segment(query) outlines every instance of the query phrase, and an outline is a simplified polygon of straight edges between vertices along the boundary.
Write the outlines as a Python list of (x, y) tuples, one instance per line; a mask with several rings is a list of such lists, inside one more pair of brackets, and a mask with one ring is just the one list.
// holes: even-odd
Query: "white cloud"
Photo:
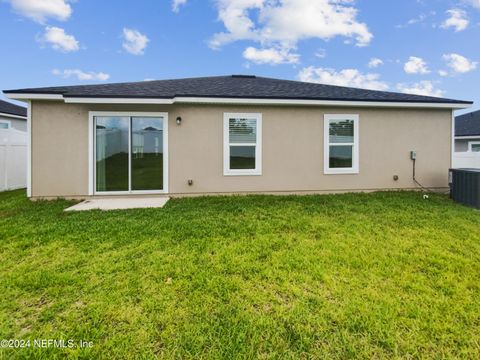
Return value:
[(425, 74), (429, 73), (429, 70), (426, 62), (421, 58), (413, 56), (409, 56), (409, 61), (405, 63), (404, 67), (404, 71), (409, 74)]
[(187, 0), (173, 0), (172, 3), (172, 11), (177, 12), (179, 12), (181, 6), (184, 6), (187, 2)]
[(45, 32), (40, 36), (36, 39), (41, 43), (45, 43), (49, 44), (54, 49), (63, 52), (73, 52), (78, 51), (80, 47), (78, 42), (73, 35), (66, 34), (64, 29), (57, 27), (51, 27), (49, 26), (45, 28)]
[(298, 76), (299, 80), (307, 82), (319, 83), (332, 85), (353, 87), (377, 90), (388, 90), (388, 85), (384, 82), (379, 80), (380, 75), (368, 73), (364, 75), (356, 69), (345, 69), (337, 72), (337, 70), (325, 68), (316, 68), (311, 66), (301, 70)]
[(315, 53), (314, 55), (317, 57), (322, 59), (326, 57), (327, 55), (327, 53), (325, 49), (318, 49)]
[(247, 47), (243, 53), (244, 58), (257, 64), (269, 64), (276, 65), (286, 63), (292, 64), (293, 63), (298, 63), (299, 59), (299, 55), (297, 54), (290, 53), (288, 49), (277, 49), (273, 48), (259, 49), (252, 47)]
[(35, 21), (42, 24), (49, 18), (51, 18), (63, 21), (67, 20), (70, 16), (72, 12), (71, 6), (69, 5), (68, 0), (9, 0), (14, 11), (23, 16), (30, 18)]
[(368, 67), (371, 68), (377, 68), (379, 66), (384, 64), (383, 60), (382, 60), (378, 58), (371, 58), (368, 64)]
[(110, 75), (106, 73), (101, 72), (95, 73), (97, 72), (85, 72), (81, 70), (77, 69), (66, 69), (62, 71), (57, 69), (52, 70), (52, 74), (66, 78), (75, 77), (81, 81), (105, 81), (109, 79)]
[(124, 28), (123, 31), (123, 37), (124, 41), (122, 45), (125, 50), (129, 53), (135, 55), (143, 55), (149, 41), (147, 36), (134, 29)]
[(441, 97), (444, 95), (444, 91), (435, 88), (433, 82), (425, 80), (417, 83), (409, 84), (404, 84), (402, 83), (397, 85), (397, 89), (403, 93), (428, 96)]
[(449, 75), (447, 71), (443, 70), (439, 70), (438, 73), (440, 76), (445, 77)]
[(454, 53), (450, 53), (452, 54), (447, 54), (443, 55), (443, 59), (447, 62), (447, 66), (455, 73), (466, 73), (475, 70), (479, 62), (472, 61), (465, 57)]
[(214, 34), (209, 43), (212, 48), (218, 48), (226, 44), (240, 40), (249, 40), (257, 42), (263, 46), (290, 49), (295, 48), (298, 42), (303, 39), (316, 38), (328, 40), (338, 36), (342, 36), (355, 39), (357, 46), (365, 46), (369, 44), (373, 37), (366, 24), (357, 20), (357, 9), (352, 6), (352, 0), (263, 0), (216, 0), (219, 20), (223, 22), (227, 31)]
[(431, 12), (427, 14), (423, 13), (418, 16), (418, 17), (410, 19), (406, 23), (394, 26), (397, 28), (400, 29), (406, 28), (412, 25), (423, 23), (428, 18), (436, 15), (436, 13), (435, 11), (431, 11)]
[(480, 8), (480, 0), (466, 0), (466, 2), (470, 4), (472, 6), (478, 8)]
[(467, 15), (465, 11), (460, 9), (451, 9), (446, 12), (449, 16), (449, 18), (444, 21), (441, 26), (442, 28), (447, 29), (451, 27), (455, 29), (455, 32), (459, 32), (464, 30), (468, 27), (469, 23), (469, 20), (467, 19)]

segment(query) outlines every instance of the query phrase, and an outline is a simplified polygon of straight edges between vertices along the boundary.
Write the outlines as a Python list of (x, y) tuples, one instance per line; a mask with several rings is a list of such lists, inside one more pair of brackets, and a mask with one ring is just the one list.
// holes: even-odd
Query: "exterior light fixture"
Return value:
[(181, 125), (182, 119), (179, 115), (176, 119), (176, 121), (177, 125)]

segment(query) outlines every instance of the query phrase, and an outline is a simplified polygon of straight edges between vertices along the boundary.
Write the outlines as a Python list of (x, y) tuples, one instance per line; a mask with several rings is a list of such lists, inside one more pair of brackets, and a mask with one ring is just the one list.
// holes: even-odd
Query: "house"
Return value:
[(453, 168), (480, 168), (480, 110), (455, 117), (455, 152), (453, 160)]
[(27, 174), (27, 108), (4, 101), (0, 100), (0, 191), (9, 190), (26, 187)]
[(174, 196), (206, 194), (257, 193), (319, 193), (405, 189), (419, 188), (412, 177), (413, 163), (410, 151), (416, 151), (416, 180), (426, 187), (444, 191), (448, 186), (448, 171), (452, 162), (453, 144), (454, 110), (470, 107), (472, 102), (448, 99), (274, 79), (247, 75), (224, 76), (94, 85), (34, 88), (3, 91), (9, 98), (28, 101), (30, 137), (28, 195), (34, 198), (79, 198), (134, 194), (168, 194)]
[(8, 129), (13, 128), (22, 131), (27, 132), (27, 107), (20, 106), (4, 101), (0, 100), (0, 129)]
[(458, 116), (455, 119), (455, 152), (480, 152), (480, 110), (477, 111)]

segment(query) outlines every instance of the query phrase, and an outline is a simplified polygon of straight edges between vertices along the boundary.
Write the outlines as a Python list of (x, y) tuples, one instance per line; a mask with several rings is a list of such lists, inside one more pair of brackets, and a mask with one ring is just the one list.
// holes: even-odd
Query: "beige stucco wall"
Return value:
[[(180, 105), (174, 106), (132, 105), (65, 104), (60, 102), (32, 101), (32, 197), (84, 197), (88, 195), (88, 111), (152, 111), (169, 113), (169, 185), (171, 194), (262, 192), (318, 192), (389, 189), (406, 189), (415, 188), (412, 178), (412, 163), (409, 156), (411, 150), (417, 150), (417, 178), (424, 186), (439, 188), (448, 186), (448, 171), (451, 159), (451, 110), (348, 108), (306, 107)], [(263, 169), (261, 176), (223, 176), (223, 112), (259, 112), (263, 114)], [(355, 175), (323, 175), (323, 115), (327, 113), (359, 114), (360, 173)], [(183, 119), (181, 126), (176, 125), (175, 120), (178, 115)], [(193, 186), (188, 186), (187, 179), (194, 180)], [(393, 180), (394, 175), (400, 176), (398, 181)]]

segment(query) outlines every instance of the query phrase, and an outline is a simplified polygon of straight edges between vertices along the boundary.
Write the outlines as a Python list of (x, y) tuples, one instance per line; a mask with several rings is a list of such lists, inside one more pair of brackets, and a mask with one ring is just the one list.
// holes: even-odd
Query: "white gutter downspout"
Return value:
[(451, 116), (452, 116), (451, 121), (451, 161), (450, 168), (453, 168), (454, 157), (455, 149), (455, 120), (454, 109), (452, 109)]
[(32, 195), (32, 138), (32, 105), (30, 100), (28, 100), (27, 103), (27, 160), (27, 180), (26, 178), (27, 186), (27, 196), (29, 199)]

